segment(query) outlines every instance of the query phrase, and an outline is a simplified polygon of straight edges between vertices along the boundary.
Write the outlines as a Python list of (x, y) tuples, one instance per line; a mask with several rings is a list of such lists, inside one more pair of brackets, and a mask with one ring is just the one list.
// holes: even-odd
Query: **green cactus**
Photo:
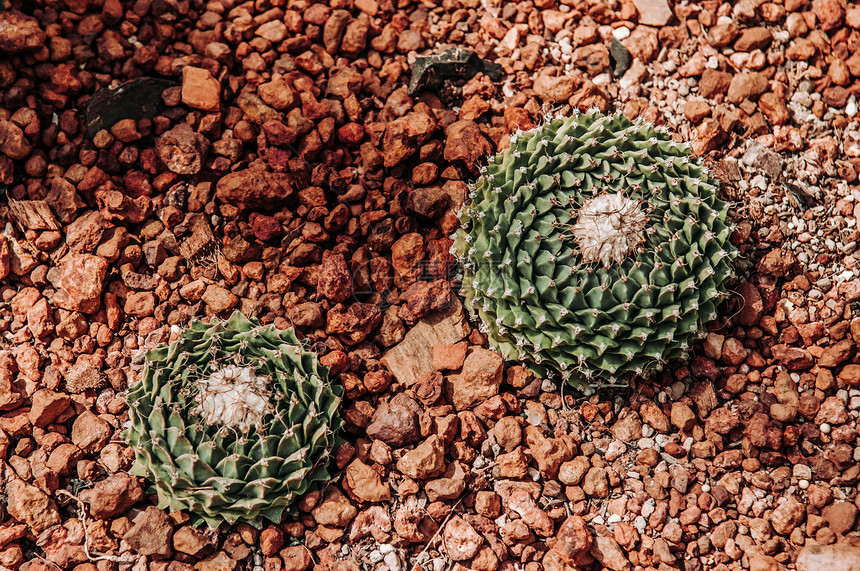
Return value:
[(452, 253), (457, 254), (464, 268), (462, 291), (466, 307), (488, 335), (491, 346), (509, 360), (524, 360), (539, 374), (559, 373), (566, 382), (582, 390), (593, 381), (619, 382), (660, 369), (668, 360), (681, 357), (703, 330), (705, 323), (716, 318), (716, 306), (725, 296), (736, 250), (731, 243), (727, 204), (717, 198), (718, 182), (689, 151), (689, 145), (673, 142), (665, 132), (641, 121), (631, 122), (622, 115), (605, 116), (594, 110), (553, 120), (533, 130), (512, 135), (510, 147), (492, 157), (470, 192), (470, 202), (460, 213), (461, 227), (453, 237)]
[(137, 455), (131, 474), (148, 478), (154, 485), (160, 508), (188, 509), (195, 523), (205, 522), (214, 529), (222, 522), (244, 521), (259, 526), (263, 517), (277, 524), (298, 498), (331, 480), (327, 466), (342, 422), (338, 415), (340, 387), (328, 384), (328, 369), (318, 363), (317, 357), (302, 346), (292, 329), (279, 330), (273, 326), (264, 327), (236, 312), (227, 321), (193, 322), (176, 341), (148, 352), (140, 380), (131, 385), (128, 396), (131, 423), (124, 434)]

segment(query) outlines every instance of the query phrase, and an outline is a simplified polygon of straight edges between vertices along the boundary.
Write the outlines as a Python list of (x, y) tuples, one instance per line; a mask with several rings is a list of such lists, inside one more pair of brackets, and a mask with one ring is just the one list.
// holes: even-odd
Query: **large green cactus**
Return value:
[(594, 111), (549, 121), (537, 129), (512, 135), (510, 147), (492, 158), (470, 192), (470, 202), (461, 213), (462, 228), (455, 233), (453, 250), (464, 266), (463, 291), (467, 307), (489, 337), (491, 346), (509, 360), (525, 360), (540, 374), (555, 371), (576, 387), (586, 387), (589, 379), (616, 382), (660, 369), (668, 360), (682, 356), (707, 322), (716, 318), (716, 305), (727, 295), (725, 285), (732, 272), (731, 262), (737, 250), (731, 245), (726, 203), (717, 198), (718, 183), (690, 153), (688, 144), (678, 144), (652, 125)]
[(278, 524), (284, 511), (304, 494), (329, 481), (328, 463), (341, 422), (338, 413), (340, 387), (329, 385), (327, 368), (299, 343), (293, 330), (279, 330), (272, 326), (264, 327), (236, 312), (227, 321), (195, 322), (174, 342), (148, 352), (140, 380), (130, 387), (128, 398), (131, 422), (125, 434), (137, 457), (132, 473), (149, 479), (154, 485), (161, 508), (188, 509), (196, 523), (204, 520), (213, 529), (223, 522), (245, 521), (260, 526), (263, 517)]

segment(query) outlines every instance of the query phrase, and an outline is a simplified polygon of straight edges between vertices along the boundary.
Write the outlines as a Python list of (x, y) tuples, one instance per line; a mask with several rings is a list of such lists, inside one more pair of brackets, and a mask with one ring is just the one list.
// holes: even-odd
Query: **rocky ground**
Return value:
[[(666, 4), (664, 0), (329, 0), (210, 0), (14, 0), (0, 15), (0, 211), (5, 223), (0, 242), (0, 567), (31, 571), (203, 571), (404, 570), (747, 569), (848, 570), (860, 567), (858, 516), (860, 380), (860, 268), (857, 246), (860, 211), (860, 7), (837, 0), (752, 0)], [(660, 123), (707, 158), (733, 204), (741, 255), (733, 298), (689, 360), (650, 380), (580, 399), (486, 349), (485, 338), (463, 319), (449, 247), (457, 209), (485, 156), (506, 145), (509, 132), (542, 122), (544, 114), (593, 107)], [(296, 326), (344, 387), (348, 443), (337, 450), (338, 477), (328, 489), (303, 499), (298, 516), (260, 530), (244, 525), (215, 532), (194, 529), (184, 513), (163, 513), (128, 472), (133, 456), (119, 434), (128, 414), (123, 396), (142, 349), (170, 339), (193, 317), (226, 316), (235, 309), (281, 327)], [(481, 75), (410, 96), (407, 87), (415, 58), (461, 46), (502, 67), (500, 81)], [(96, 91), (134, 79), (131, 100), (88, 102)]]

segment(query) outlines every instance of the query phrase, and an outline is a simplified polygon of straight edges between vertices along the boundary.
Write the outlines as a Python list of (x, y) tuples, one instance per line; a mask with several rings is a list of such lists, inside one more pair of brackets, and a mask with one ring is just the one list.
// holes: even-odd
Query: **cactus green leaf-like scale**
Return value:
[(264, 518), (276, 523), (301, 495), (319, 488), (330, 480), (328, 465), (342, 423), (338, 415), (340, 387), (329, 384), (328, 371), (297, 338), (294, 331), (262, 326), (237, 312), (226, 321), (194, 322), (172, 343), (149, 351), (139, 380), (131, 385), (128, 395), (130, 422), (125, 434), (137, 457), (131, 473), (151, 480), (157, 495), (160, 508), (189, 511), (195, 523), (205, 522), (214, 529), (224, 520), (230, 524), (241, 520), (259, 526)]
[(632, 122), (619, 114), (608, 116), (593, 111), (550, 121), (538, 128), (512, 135), (510, 147), (492, 157), (470, 192), (470, 203), (461, 211), (461, 229), (456, 232), (451, 252), (457, 254), (464, 268), (462, 291), (467, 309), (487, 333), (492, 347), (507, 359), (526, 361), (539, 374), (556, 372), (577, 388), (589, 387), (590, 380), (617, 382), (660, 369), (668, 360), (683, 356), (708, 322), (716, 318), (716, 306), (725, 296), (736, 250), (731, 243), (727, 204), (717, 198), (718, 182), (689, 151), (689, 145), (676, 143), (663, 131), (641, 121)]

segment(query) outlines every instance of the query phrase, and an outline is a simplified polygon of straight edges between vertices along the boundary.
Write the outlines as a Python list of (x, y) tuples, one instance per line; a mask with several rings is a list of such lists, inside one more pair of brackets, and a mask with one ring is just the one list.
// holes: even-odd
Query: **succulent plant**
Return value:
[(718, 182), (690, 152), (688, 144), (675, 143), (666, 132), (641, 121), (632, 122), (619, 114), (607, 116), (593, 111), (548, 121), (536, 129), (512, 134), (510, 146), (490, 159), (470, 193), (470, 200), (460, 213), (462, 227), (455, 233), (452, 253), (457, 254), (464, 268), (462, 291), (466, 307), (488, 335), (491, 346), (509, 360), (525, 360), (538, 374), (557, 373), (576, 388), (587, 388), (592, 381), (619, 382), (660, 369), (669, 359), (681, 357), (703, 330), (705, 323), (716, 318), (716, 306), (725, 296), (736, 250), (731, 243), (726, 203), (717, 198)]
[(328, 463), (342, 423), (338, 415), (340, 387), (329, 385), (327, 369), (299, 342), (293, 330), (260, 325), (236, 312), (227, 321), (193, 322), (175, 341), (147, 352), (141, 378), (130, 386), (128, 397), (131, 423), (125, 434), (137, 457), (131, 473), (150, 479), (157, 494), (159, 507), (174, 510), (187, 509), (196, 523), (205, 522), (215, 529), (223, 520), (231, 524), (241, 520), (259, 526), (264, 518), (276, 523), (299, 497), (329, 481)]

